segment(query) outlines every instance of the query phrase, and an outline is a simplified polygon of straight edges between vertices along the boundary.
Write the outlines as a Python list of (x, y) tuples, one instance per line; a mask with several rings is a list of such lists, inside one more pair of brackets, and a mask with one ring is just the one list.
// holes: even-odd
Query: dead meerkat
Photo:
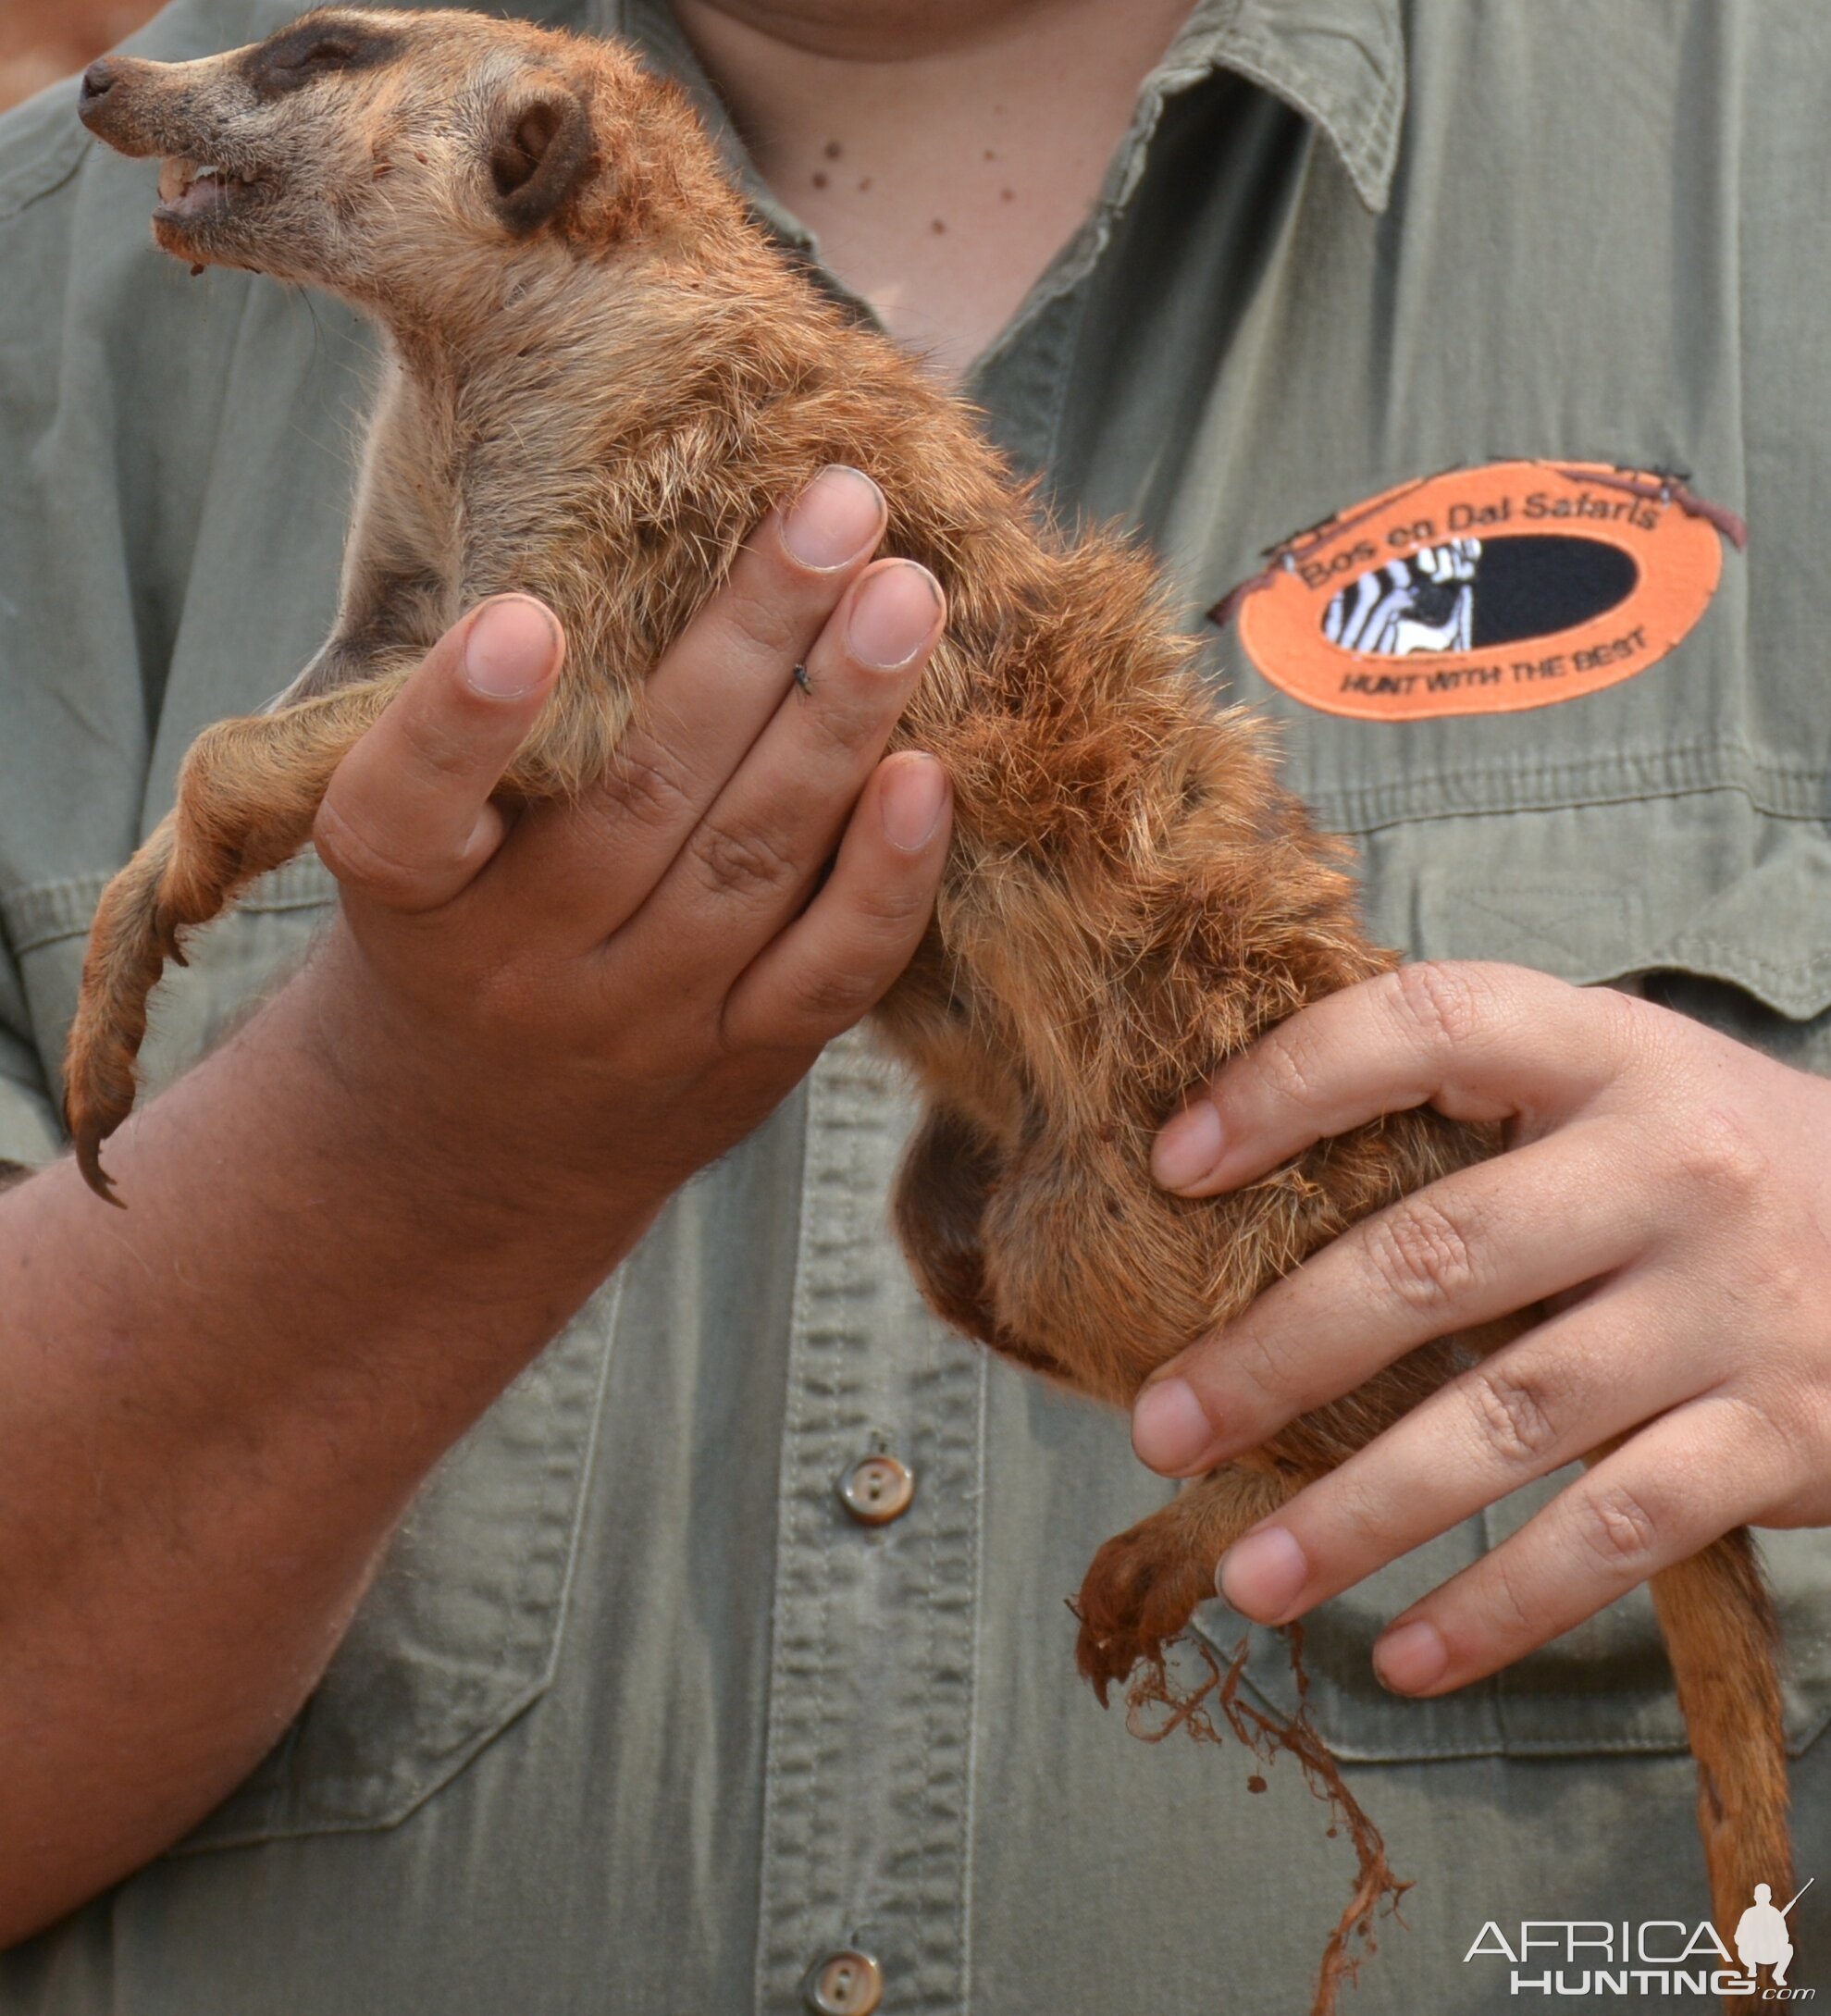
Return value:
[[(937, 754), (954, 781), (957, 828), (934, 926), (873, 1021), (928, 1103), (895, 1199), (899, 1235), (930, 1304), (951, 1323), (1023, 1365), (1124, 1407), (1150, 1372), (1359, 1218), (1495, 1148), (1491, 1136), (1416, 1110), (1317, 1146), (1278, 1179), (1204, 1202), (1163, 1194), (1147, 1174), (1152, 1134), (1188, 1087), (1304, 1003), (1397, 965), (1364, 938), (1346, 855), (1276, 783), (1259, 727), (1210, 704), (1152, 562), (1121, 538), (1057, 537), (957, 402), (793, 271), (752, 224), (685, 98), (619, 48), (476, 14), (322, 9), (260, 44), (188, 64), (107, 58), (85, 79), (81, 117), (123, 154), (166, 156), (155, 236), (184, 261), (247, 267), (340, 292), (381, 325), (390, 360), (366, 445), (334, 634), (275, 711), (206, 730), (185, 761), (175, 810), (109, 887), (97, 915), (68, 1059), (68, 1117), (83, 1173), (105, 1195), (98, 1149), (130, 1109), (148, 995), (184, 935), (303, 846), (333, 770), (462, 609), (506, 589), (542, 596), (570, 639), (562, 682), (505, 778), (506, 792), (540, 799), (581, 789), (611, 765), (655, 659), (719, 584), (751, 526), (828, 463), (867, 470), (889, 499), (888, 549), (930, 566), (947, 590), (951, 619), (896, 739)], [(1080, 1597), (1079, 1665), (1098, 1689), (1161, 1663), (1232, 1540), (1518, 1326), (1424, 1347), (1203, 1480), (1100, 1551)], [(1701, 1778), (1699, 1810), (1718, 1922), (1733, 1923), (1757, 1881), (1790, 1883), (1786, 1770), (1772, 1607), (1746, 1531), (1652, 1578)]]

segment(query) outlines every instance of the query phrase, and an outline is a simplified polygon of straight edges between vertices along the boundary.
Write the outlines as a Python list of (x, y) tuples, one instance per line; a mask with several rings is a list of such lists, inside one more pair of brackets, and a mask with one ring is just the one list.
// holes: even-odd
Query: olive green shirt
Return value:
[[(1144, 87), (1099, 200), (973, 376), (993, 432), (1069, 513), (1129, 520), (1165, 552), (1222, 688), (1280, 722), (1292, 783), (1360, 848), (1374, 929), (1410, 954), (1514, 959), (1581, 982), (1627, 981), (1796, 1063), (1831, 1070), (1831, 740), (1821, 543), (1831, 510), (1829, 257), (1831, 15), (1815, 0), (1206, 0)], [(272, 1756), (188, 1841), (0, 1962), (5, 2016), (793, 2012), (823, 1956), (857, 1948), (881, 1965), (886, 2012), (1301, 2012), (1353, 1860), (1288, 1760), (1255, 1793), (1243, 1752), (1137, 1740), (1073, 1676), (1069, 1597), (1096, 1546), (1168, 1494), (1130, 1455), (1124, 1420), (1044, 1387), (949, 1334), (920, 1305), (885, 1230), (885, 1190), (910, 1111), (894, 1079), (847, 1038), (768, 1125), (681, 1192), (639, 1249), (431, 1479), (317, 1693)], [(374, 339), (341, 305), (219, 271), (196, 283), (149, 243), (152, 173), (91, 146), (63, 90), (0, 126), (0, 1157), (56, 1155), (58, 1061), (98, 892), (169, 802), (178, 761), (199, 728), (283, 686), (327, 633)], [(1308, 1626), (1313, 1712), (1413, 1887), (1348, 2007), (1376, 2012), (1518, 2008), (1504, 1959), (1465, 1957), (1488, 1921), (1699, 1921), (1707, 1911), (1682, 1732), (1643, 1592), (1499, 1676), (1429, 1704), (1384, 1696), (1367, 1660), (1377, 1624), (1520, 1521), (1543, 1489), (1477, 1518), (1320, 1611)], [(1323, 711), (1263, 675), (1240, 634), (1289, 566), (1222, 625), (1202, 613), (1299, 531), (1412, 480), (1506, 458), (1687, 472), (1695, 494), (1748, 520), (1703, 610), (1655, 665), (1541, 705), (1392, 720)], [(1789, 1919), (1800, 1983), (1831, 1967), (1831, 1544), (1805, 1533), (1767, 1537), (1786, 1614), (1800, 1874), (1825, 1875)], [(155, 1082), (180, 1070), (308, 944), (334, 893), (309, 860), (272, 875), (163, 987), (148, 1062)], [(192, 56), (266, 33), (291, 0), (179, 0), (134, 46)], [(528, 13), (634, 34), (717, 110), (659, 0), (581, 0)], [(860, 1524), (836, 1487), (877, 1452), (914, 1475), (901, 1517)], [(1256, 1631), (1250, 1684), (1274, 1706), (1291, 1700), (1281, 1641)], [(1434, 601), (1410, 568), (1406, 621), (1456, 622), (1455, 575)], [(1223, 1648), (1244, 1627), (1214, 1604), (1201, 1628)], [(818, 252), (759, 190), (783, 237)]]

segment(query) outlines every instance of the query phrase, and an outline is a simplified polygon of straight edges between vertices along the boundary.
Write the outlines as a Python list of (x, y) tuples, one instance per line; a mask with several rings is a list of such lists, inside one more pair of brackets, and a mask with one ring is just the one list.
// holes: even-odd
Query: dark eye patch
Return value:
[(391, 59), (399, 49), (399, 38), (358, 23), (329, 19), (307, 19), (250, 51), (247, 60), (247, 79), (259, 95), (267, 99), (304, 87), (326, 77), (352, 70), (376, 68)]

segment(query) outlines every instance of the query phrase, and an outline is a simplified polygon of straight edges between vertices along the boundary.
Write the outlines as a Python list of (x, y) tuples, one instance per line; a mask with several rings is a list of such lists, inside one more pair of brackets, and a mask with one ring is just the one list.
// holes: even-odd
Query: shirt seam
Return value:
[(56, 131), (48, 135), (43, 147), (0, 176), (0, 224), (11, 223), (42, 200), (66, 187), (80, 173), (88, 151), (88, 136), (79, 130), (74, 136)]
[(1296, 73), (1277, 64), (1277, 48), (1260, 31), (1240, 22), (1236, 18), (1223, 31), (1216, 60), (1268, 94), (1292, 105), (1330, 141), (1365, 207), (1378, 214), (1387, 207), (1394, 166), (1399, 108), (1403, 102), (1404, 59), (1402, 51), (1388, 51), (1383, 63), (1368, 57), (1379, 79), (1378, 96), (1364, 108), (1342, 98), (1308, 72)]
[[(88, 934), (101, 896), (118, 870), (114, 868), (84, 872), (28, 884), (0, 896), (0, 921), (6, 926), (6, 941), (16, 956)], [(271, 888), (257, 886), (236, 903), (236, 909), (259, 914), (277, 914), (329, 908), (336, 899), (336, 889), (312, 885), (325, 872), (308, 855), (274, 872)]]

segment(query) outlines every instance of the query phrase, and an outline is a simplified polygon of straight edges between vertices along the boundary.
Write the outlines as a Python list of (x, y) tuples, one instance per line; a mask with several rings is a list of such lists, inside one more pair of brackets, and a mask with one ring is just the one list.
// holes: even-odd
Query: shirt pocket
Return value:
[[(1620, 800), (1398, 821), (1358, 835), (1367, 872), (1369, 917), (1377, 935), (1413, 957), (1506, 959), (1577, 982), (1625, 984), (1796, 1066), (1831, 1074), (1831, 837), (1822, 816), (1780, 816), (1736, 790), (1650, 790)], [(1649, 1596), (1641, 1588), (1512, 1668), (1441, 1700), (1411, 1702), (1388, 1695), (1372, 1676), (1369, 1648), (1384, 1623), (1517, 1528), (1577, 1473), (1574, 1466), (1521, 1490), (1323, 1606), (1305, 1622), (1303, 1656), (1312, 1720), (1339, 1756), (1357, 1761), (1683, 1751), (1686, 1737)], [(1758, 1536), (1778, 1602), (1785, 1651), (1783, 1684), (1789, 1749), (1798, 1755), (1831, 1723), (1831, 1532), (1806, 1529)], [(1197, 1627), (1220, 1651), (1248, 1641), (1247, 1686), (1279, 1713), (1293, 1713), (1298, 1698), (1287, 1644), (1216, 1602), (1198, 1612)]]
[[(392, 1825), (410, 1815), (543, 1694), (555, 1670), (620, 1291), (616, 1276), (442, 1461), (395, 1534), (377, 1575), (318, 1686), (278, 1744), (241, 1787), (171, 1852), (179, 1856), (282, 1837)], [(329, 911), (335, 890), (321, 867), (308, 855), (263, 880), (233, 912), (198, 936), (190, 965), (162, 981), (143, 1063), (154, 1091), (218, 1041), (297, 963)], [(43, 885), (7, 898), (4, 914), (37, 1030), (62, 1033), (73, 1010), (88, 925), (107, 876), (92, 874)], [(47, 1054), (43, 1066), (55, 1082), (57, 1057)]]
[(284, 1837), (395, 1825), (439, 1790), (546, 1691), (555, 1672), (620, 1284), (614, 1280), (453, 1449), (418, 1496), (319, 1686), (277, 1747), (229, 1800), (171, 1852), (181, 1855)]

